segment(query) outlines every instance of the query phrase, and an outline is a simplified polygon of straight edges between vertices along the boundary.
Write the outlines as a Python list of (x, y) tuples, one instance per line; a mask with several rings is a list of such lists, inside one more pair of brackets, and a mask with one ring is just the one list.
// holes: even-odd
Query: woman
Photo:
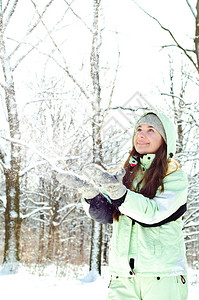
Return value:
[(123, 168), (114, 174), (110, 174), (98, 166), (93, 164), (84, 168), (84, 173), (94, 180), (95, 184), (70, 175), (63, 180), (65, 184), (75, 187), (74, 181), (78, 181), (84, 197), (83, 201), (89, 208), (89, 214), (97, 221), (103, 223), (113, 223), (113, 233), (111, 242), (110, 259), (109, 265), (111, 276), (108, 296), (108, 300), (125, 300), (129, 299), (150, 300), (186, 300), (188, 291), (186, 259), (181, 216), (186, 211), (187, 191), (188, 185), (186, 175), (172, 158), (175, 153), (175, 129), (173, 124), (164, 114), (146, 113), (138, 120), (133, 137), (133, 148)]

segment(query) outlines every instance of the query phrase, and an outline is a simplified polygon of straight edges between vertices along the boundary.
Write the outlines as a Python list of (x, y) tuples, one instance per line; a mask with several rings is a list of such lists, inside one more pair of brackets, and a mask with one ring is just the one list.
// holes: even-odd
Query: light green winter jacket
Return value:
[[(164, 179), (164, 192), (157, 191), (155, 198), (150, 199), (128, 189), (125, 200), (119, 208), (122, 214), (119, 219), (119, 222), (113, 221), (113, 233), (111, 241), (110, 258), (109, 265), (111, 274), (118, 276), (130, 277), (134, 275), (143, 276), (166, 276), (187, 275), (187, 269), (184, 240), (182, 229), (183, 223), (181, 217), (174, 221), (155, 227), (144, 227), (138, 223), (139, 222), (152, 225), (160, 222), (168, 218), (187, 202), (187, 190), (188, 184), (186, 174), (179, 168), (172, 173), (175, 168), (171, 160), (169, 167), (168, 174)], [(176, 148), (176, 134), (174, 126), (164, 114), (157, 114), (164, 127), (167, 139), (167, 156), (170, 157), (170, 153), (175, 153)], [(141, 160), (141, 164), (144, 169), (149, 168), (155, 156), (154, 154), (143, 155)], [(133, 261), (134, 267), (128, 263)], [(138, 221), (133, 223), (132, 220)]]

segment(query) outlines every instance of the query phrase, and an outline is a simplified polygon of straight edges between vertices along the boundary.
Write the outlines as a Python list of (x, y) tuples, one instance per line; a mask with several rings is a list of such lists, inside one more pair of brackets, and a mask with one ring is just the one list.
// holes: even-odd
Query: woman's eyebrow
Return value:
[[(155, 127), (151, 125), (148, 125), (149, 128), (154, 128), (155, 130)], [(141, 128), (143, 126), (141, 125), (140, 125), (136, 128)]]

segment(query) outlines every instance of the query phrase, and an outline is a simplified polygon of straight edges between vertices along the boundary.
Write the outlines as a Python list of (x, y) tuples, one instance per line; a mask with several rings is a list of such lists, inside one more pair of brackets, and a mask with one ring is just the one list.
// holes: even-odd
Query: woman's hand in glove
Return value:
[(124, 196), (126, 192), (126, 188), (123, 184), (122, 181), (125, 174), (125, 170), (122, 168), (116, 172), (112, 174), (109, 173), (103, 169), (103, 168), (96, 164), (92, 164), (88, 165), (83, 168), (83, 173), (88, 177), (93, 179), (97, 186), (101, 186), (108, 194), (111, 199), (113, 200), (118, 199)]

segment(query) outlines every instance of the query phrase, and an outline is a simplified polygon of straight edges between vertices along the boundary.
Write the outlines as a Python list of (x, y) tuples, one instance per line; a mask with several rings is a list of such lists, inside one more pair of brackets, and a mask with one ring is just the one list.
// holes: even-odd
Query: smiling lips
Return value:
[(138, 145), (149, 145), (149, 143), (141, 141), (137, 142)]

